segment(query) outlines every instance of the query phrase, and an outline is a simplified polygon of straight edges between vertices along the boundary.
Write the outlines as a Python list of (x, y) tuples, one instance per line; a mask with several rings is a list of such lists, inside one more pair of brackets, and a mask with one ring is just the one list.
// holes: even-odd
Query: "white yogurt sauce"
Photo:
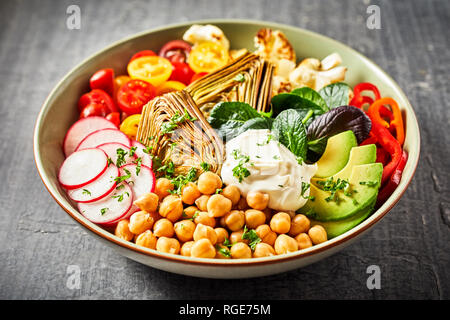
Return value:
[[(299, 164), (295, 155), (283, 145), (274, 139), (272, 137), (270, 130), (266, 129), (259, 130), (249, 130), (245, 132), (226, 143), (226, 158), (221, 171), (222, 180), (227, 185), (233, 184), (237, 186), (245, 197), (249, 191), (260, 191), (269, 194), (269, 208), (281, 211), (294, 211), (304, 206), (309, 195), (309, 187), (302, 197), (302, 182), (309, 184), (312, 177), (317, 170), (317, 165)], [(233, 169), (238, 165), (242, 157), (236, 157), (236, 154), (249, 157), (249, 161), (243, 165), (251, 174), (244, 178), (240, 183), (238, 177), (233, 175)]]

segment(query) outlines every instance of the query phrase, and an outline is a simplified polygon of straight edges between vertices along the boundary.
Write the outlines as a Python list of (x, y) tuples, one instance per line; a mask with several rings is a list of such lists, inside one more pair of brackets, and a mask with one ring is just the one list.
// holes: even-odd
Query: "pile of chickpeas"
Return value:
[[(264, 257), (288, 253), (307, 248), (327, 240), (327, 233), (321, 225), (311, 226), (310, 220), (304, 215), (293, 212), (276, 212), (268, 208), (269, 195), (261, 192), (249, 192), (245, 198), (236, 185), (230, 185), (223, 187), (221, 179), (217, 174), (208, 171), (201, 174), (196, 182), (188, 182), (181, 190), (181, 195), (169, 193), (175, 187), (167, 177), (157, 179), (154, 193), (145, 194), (133, 202), (141, 210), (136, 212), (128, 219), (121, 220), (116, 226), (115, 235), (127, 241), (133, 241), (138, 245), (162, 252), (202, 258), (236, 259)], [(254, 229), (261, 241), (254, 246), (254, 251), (250, 248), (248, 239), (243, 239), (244, 230)]]

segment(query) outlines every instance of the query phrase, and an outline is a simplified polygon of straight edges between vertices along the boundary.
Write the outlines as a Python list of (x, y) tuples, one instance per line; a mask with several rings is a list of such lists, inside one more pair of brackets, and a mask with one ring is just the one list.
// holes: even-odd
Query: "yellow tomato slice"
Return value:
[(151, 84), (156, 87), (163, 83), (164, 81), (168, 80), (172, 72), (172, 65), (169, 60), (162, 57), (156, 56), (145, 56), (132, 60), (128, 65), (127, 69), (129, 74), (132, 79), (138, 79), (149, 82)]
[(156, 88), (156, 94), (157, 96), (170, 92), (175, 91), (179, 91), (183, 90), (186, 86), (186, 85), (178, 81), (166, 81)]
[(120, 131), (121, 131), (127, 135), (130, 139), (136, 139), (137, 132), (141, 117), (141, 114), (134, 114), (124, 119), (120, 126)]
[(203, 42), (193, 47), (189, 55), (188, 59), (188, 63), (192, 70), (197, 73), (204, 72), (211, 72), (216, 70), (222, 67), (227, 64), (228, 60), (228, 51), (222, 46), (216, 43), (212, 42)]

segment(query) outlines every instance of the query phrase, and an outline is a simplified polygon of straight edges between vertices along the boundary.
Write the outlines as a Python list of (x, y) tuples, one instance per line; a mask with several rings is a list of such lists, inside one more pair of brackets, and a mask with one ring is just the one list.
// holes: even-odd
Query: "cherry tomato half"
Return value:
[(112, 112), (114, 113), (110, 113), (104, 118), (112, 122), (118, 129), (120, 125), (120, 113), (118, 112)]
[(216, 70), (226, 65), (229, 59), (228, 52), (224, 47), (216, 43), (212, 42), (204, 42), (195, 46), (191, 51), (188, 58), (188, 63), (192, 70), (197, 73), (204, 72), (211, 72)]
[(118, 90), (117, 95), (117, 99), (119, 107), (122, 111), (130, 115), (135, 114), (141, 113), (144, 105), (149, 101), (155, 97), (155, 87), (149, 83), (138, 79), (134, 79), (136, 80), (131, 80), (126, 83)]
[(165, 82), (156, 88), (156, 94), (157, 96), (170, 92), (175, 91), (179, 91), (183, 90), (186, 86), (184, 83), (177, 81), (167, 81)]
[(80, 119), (92, 116), (96, 116), (105, 117), (109, 111), (105, 106), (106, 105), (95, 103), (90, 103), (84, 107), (80, 114)]
[(159, 52), (159, 56), (166, 58), (171, 62), (187, 62), (187, 59), (191, 50), (191, 45), (186, 42), (182, 40), (174, 40), (167, 43), (161, 48)]
[(191, 79), (194, 74), (194, 73), (187, 63), (179, 62), (172, 62), (173, 69), (170, 77), (169, 80), (181, 82), (187, 85), (189, 84)]
[(121, 131), (126, 134), (129, 138), (135, 140), (136, 138), (137, 132), (141, 117), (141, 114), (136, 114), (129, 116), (125, 119), (124, 120), (120, 126), (120, 131)]
[(191, 83), (199, 79), (208, 74), (207, 72), (201, 72), (199, 73), (195, 73), (192, 77), (190, 81), (190, 83)]
[(116, 104), (117, 104), (117, 93), (120, 87), (126, 83), (127, 82), (131, 80), (131, 78), (127, 75), (119, 75), (121, 76), (116, 76), (114, 80), (114, 95), (113, 97)]
[(169, 60), (162, 57), (156, 56), (144, 56), (131, 61), (128, 65), (127, 69), (129, 74), (132, 79), (139, 79), (147, 82), (153, 85), (153, 86), (157, 86), (169, 79), (172, 72), (172, 66)]
[(100, 104), (105, 106), (107, 111), (106, 114), (112, 112), (117, 112), (118, 110), (113, 100), (110, 95), (109, 95), (104, 91), (100, 89), (94, 89), (89, 92), (82, 95), (79, 100), (78, 103), (78, 108), (81, 113), (85, 107), (90, 104)]
[(114, 73), (113, 69), (101, 69), (96, 72), (91, 76), (90, 81), (90, 86), (91, 90), (94, 89), (100, 89), (104, 91), (110, 95), (111, 96), (113, 96), (114, 90)]
[(135, 59), (145, 56), (156, 56), (156, 53), (154, 51), (150, 50), (143, 50), (136, 53), (131, 57), (130, 62)]

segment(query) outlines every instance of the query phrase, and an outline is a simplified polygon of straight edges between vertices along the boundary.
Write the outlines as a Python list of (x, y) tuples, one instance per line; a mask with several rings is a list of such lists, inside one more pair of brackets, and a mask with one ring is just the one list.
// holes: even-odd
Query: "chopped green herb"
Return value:
[(261, 143), (256, 143), (258, 147), (259, 146), (263, 146), (269, 144), (269, 143), (273, 138), (272, 134), (270, 134), (267, 136), (267, 140), (265, 142)]
[(215, 194), (219, 194), (224, 190), (222, 189), (216, 189), (216, 190)]
[(238, 82), (244, 82), (245, 80), (245, 76), (242, 74), (238, 74), (238, 76), (237, 74), (233, 80), (237, 81)]
[(105, 214), (108, 209), (109, 211), (109, 208), (102, 208), (100, 211), (101, 215), (104, 215)]
[(112, 159), (109, 157), (107, 157), (107, 166), (109, 167), (110, 164), (113, 163)]
[(309, 188), (310, 190), (310, 184), (302, 181), (301, 188), (301, 197), (303, 197), (305, 199), (313, 201), (315, 200), (315, 197), (313, 196), (305, 196), (305, 192), (306, 193)]
[(130, 156), (134, 156), (135, 153), (137, 148), (136, 146), (132, 147), (131, 146), (129, 154)]
[(136, 176), (138, 176), (141, 170), (142, 160), (141, 156), (140, 158), (139, 156), (137, 159), (132, 162), (136, 164)]
[(222, 245), (227, 247), (231, 247), (232, 245), (229, 239), (227, 238), (226, 237)]
[(200, 165), (203, 171), (205, 171), (205, 172), (210, 170), (210, 165), (208, 163), (204, 162), (203, 161)]
[(123, 184), (118, 186), (117, 185), (116, 190), (120, 190), (125, 188), (125, 187)]
[(127, 192), (124, 193), (120, 195), (112, 196), (112, 198), (117, 199), (118, 199), (118, 202), (122, 202), (125, 194), (129, 197), (131, 195)]
[(178, 111), (174, 114), (170, 120), (165, 122), (161, 125), (161, 129), (160, 131), (161, 135), (163, 135), (169, 133), (173, 133), (173, 132), (178, 126), (180, 124), (186, 121), (196, 121), (197, 119), (193, 117), (190, 116), (186, 108), (185, 111), (183, 115), (181, 115)]
[(248, 230), (246, 224), (244, 227), (244, 231), (242, 235), (241, 239), (248, 240), (249, 240), (249, 247), (253, 250), (255, 250), (256, 245), (261, 242), (261, 238), (257, 235), (256, 231), (253, 229)]
[(324, 181), (320, 180), (317, 181), (317, 184), (322, 187), (323, 191), (328, 191), (330, 192), (330, 196), (324, 199), (328, 202), (331, 201), (339, 202), (340, 199), (337, 195), (337, 191), (342, 190), (344, 190), (344, 192), (348, 189), (350, 185), (348, 181), (343, 179), (338, 178), (335, 182), (332, 176), (330, 178)]
[(284, 185), (279, 184), (278, 187), (283, 188), (284, 188)]
[(196, 168), (192, 167), (186, 175), (181, 175), (181, 174), (171, 180), (171, 183), (175, 186), (174, 189), (169, 191), (172, 194), (181, 194), (181, 191), (184, 186), (188, 183), (194, 181), (197, 175), (197, 171)]
[(379, 184), (378, 183), (377, 181), (362, 181), (358, 183), (361, 185), (365, 185), (369, 187), (375, 187)]
[(82, 195), (83, 194), (84, 195), (85, 194), (91, 196), (91, 192), (87, 189), (83, 189)]
[(277, 155), (275, 155), (274, 154), (273, 159), (278, 160), (282, 159)]
[(165, 165), (160, 166), (157, 170), (157, 172), (161, 172), (163, 173), (165, 177), (169, 178), (173, 177), (175, 171), (175, 167), (173, 162), (172, 161), (168, 161)]
[(254, 156), (259, 159), (262, 157), (258, 155)]
[(125, 156), (129, 153), (127, 152), (121, 148), (118, 148), (116, 151), (117, 156), (116, 165), (117, 167), (121, 167), (122, 165), (126, 163)]
[(146, 147), (148, 146), (146, 146), (142, 151), (147, 154), (150, 154), (153, 147), (151, 146)]
[(126, 180), (127, 179), (131, 178), (131, 173), (128, 169), (124, 168), (123, 170), (125, 171), (126, 175), (122, 175), (118, 177), (117, 177), (113, 180), (118, 184)]
[(239, 160), (239, 162), (237, 166), (236, 166), (232, 169), (233, 175), (234, 176), (238, 178), (239, 182), (242, 182), (244, 178), (248, 177), (250, 175), (250, 171), (246, 168), (244, 166), (247, 162), (249, 164), (254, 166), (254, 164), (248, 162), (250, 161), (250, 157), (242, 154), (239, 149), (235, 149), (231, 152), (235, 160)]
[(218, 244), (216, 244), (215, 247), (218, 253), (219, 253), (225, 257), (229, 258), (231, 257), (231, 253), (229, 249), (225, 247), (223, 247)]

